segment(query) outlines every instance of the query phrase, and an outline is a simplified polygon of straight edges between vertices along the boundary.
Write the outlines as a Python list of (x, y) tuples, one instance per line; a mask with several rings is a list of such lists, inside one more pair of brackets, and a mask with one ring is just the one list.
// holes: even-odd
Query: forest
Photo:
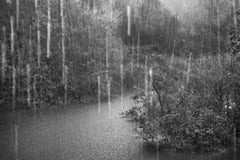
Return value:
[(240, 2), (236, 0), (185, 0), (181, 1), (173, 0), (53, 0), (0, 0), (0, 42), (1, 46), (0, 75), (0, 109), (2, 113), (21, 110), (38, 110), (50, 108), (54, 106), (84, 103), (111, 102), (117, 95), (132, 92), (137, 93), (133, 97), (135, 104), (128, 110), (121, 113), (122, 117), (131, 118), (139, 124), (136, 129), (139, 136), (146, 142), (156, 145), (161, 148), (170, 148), (175, 150), (218, 151), (232, 143), (235, 149), (240, 146), (240, 33)]

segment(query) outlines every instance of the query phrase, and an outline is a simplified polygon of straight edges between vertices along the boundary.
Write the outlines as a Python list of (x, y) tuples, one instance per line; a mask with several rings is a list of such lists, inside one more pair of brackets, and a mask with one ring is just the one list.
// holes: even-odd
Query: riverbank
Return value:
[(188, 61), (180, 58), (162, 58), (162, 62), (156, 61), (155, 64), (146, 71), (145, 86), (146, 88), (144, 93), (135, 96), (136, 105), (124, 114), (129, 117), (133, 117), (140, 125), (139, 132), (139, 136), (149, 143), (152, 143), (164, 147), (169, 147), (175, 150), (183, 150), (213, 152), (220, 152), (230, 144), (237, 141), (237, 137), (240, 137), (239, 118), (240, 113), (239, 102), (239, 76), (238, 68), (240, 64), (236, 57), (230, 55), (202, 57), (193, 60), (190, 53)]

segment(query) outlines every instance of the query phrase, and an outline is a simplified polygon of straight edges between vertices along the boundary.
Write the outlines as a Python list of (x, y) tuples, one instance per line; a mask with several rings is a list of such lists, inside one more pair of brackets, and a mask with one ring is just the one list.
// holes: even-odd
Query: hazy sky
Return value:
[(196, 0), (161, 0), (165, 5), (168, 8), (173, 12), (176, 13), (176, 11), (180, 14), (187, 11), (189, 7), (195, 6), (193, 5), (198, 1)]
[(177, 16), (178, 20), (184, 23), (187, 22), (189, 22), (189, 14), (191, 15), (194, 9), (192, 8), (200, 6), (196, 4), (200, 1), (198, 0), (159, 0), (162, 1), (166, 8), (167, 8), (174, 14), (176, 14), (177, 11)]

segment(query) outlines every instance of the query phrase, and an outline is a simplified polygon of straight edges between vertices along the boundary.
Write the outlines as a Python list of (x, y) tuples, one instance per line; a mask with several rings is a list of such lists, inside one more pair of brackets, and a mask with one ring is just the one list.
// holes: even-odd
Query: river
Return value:
[(180, 153), (161, 150), (157, 152), (155, 148), (143, 143), (141, 139), (137, 137), (135, 130), (136, 124), (126, 119), (120, 117), (119, 114), (133, 105), (133, 101), (131, 99), (131, 93), (121, 98), (116, 98), (111, 104), (105, 103), (90, 105), (77, 105), (53, 107), (34, 113), (30, 110), (24, 111), (1, 113), (0, 116), (0, 160), (157, 160), (204, 160), (221, 159), (226, 160), (233, 159), (237, 160), (240, 156), (229, 152), (217, 156), (212, 154)]

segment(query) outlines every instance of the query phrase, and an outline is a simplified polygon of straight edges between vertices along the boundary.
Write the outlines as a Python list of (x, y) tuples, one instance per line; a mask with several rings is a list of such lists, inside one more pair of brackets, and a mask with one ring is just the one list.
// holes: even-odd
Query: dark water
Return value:
[(220, 159), (229, 160), (233, 159), (238, 160), (239, 156), (234, 158), (234, 154), (230, 152), (217, 156), (210, 154), (177, 153), (169, 151), (162, 151), (156, 152), (156, 149), (145, 144), (138, 138), (136, 136), (134, 129), (136, 125), (128, 120), (120, 118), (119, 113), (120, 113), (130, 107), (133, 103), (129, 94), (123, 98), (123, 103), (119, 97), (113, 101), (109, 108), (108, 103), (101, 103), (101, 113), (99, 114), (98, 105), (78, 105), (53, 108), (44, 110), (35, 114), (31, 111), (24, 111), (12, 113), (0, 113), (0, 160), (157, 160), (203, 160)]

